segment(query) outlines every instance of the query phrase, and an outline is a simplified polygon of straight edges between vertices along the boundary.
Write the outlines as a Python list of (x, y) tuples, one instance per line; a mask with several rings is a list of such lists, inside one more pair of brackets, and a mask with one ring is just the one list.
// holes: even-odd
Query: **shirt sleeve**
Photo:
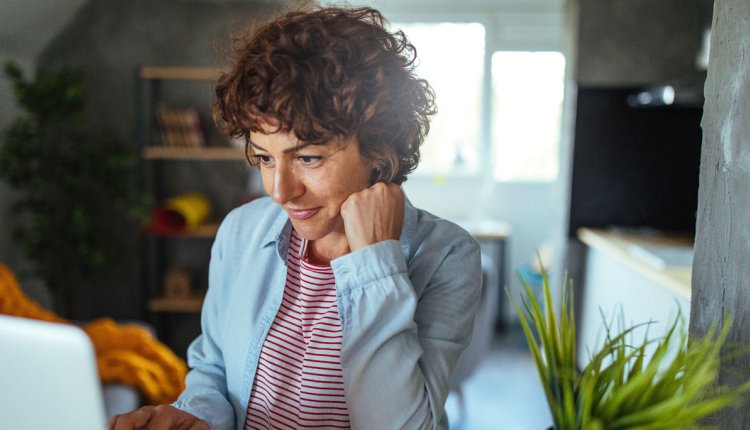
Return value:
[(186, 389), (172, 405), (208, 422), (213, 430), (227, 430), (234, 429), (234, 411), (228, 399), (225, 367), (221, 347), (219, 326), (221, 296), (223, 288), (222, 269), (223, 256), (222, 247), (222, 229), (220, 229), (211, 251), (211, 258), (209, 266), (209, 288), (205, 297), (201, 315), (201, 334), (190, 345), (187, 352), (188, 364), (191, 369), (186, 376)]
[(425, 285), (420, 285), (419, 297), (409, 276), (406, 258), (397, 240), (384, 241), (359, 250), (332, 261), (338, 292), (339, 311), (343, 326), (342, 364), (351, 424), (354, 429), (382, 429), (386, 428), (425, 429), (441, 428), (445, 423), (444, 406), (449, 390), (451, 375), (459, 356), (470, 340), (475, 310), (481, 293), (481, 266), (479, 245), (468, 236), (456, 243), (421, 257), (431, 259), (431, 270)]

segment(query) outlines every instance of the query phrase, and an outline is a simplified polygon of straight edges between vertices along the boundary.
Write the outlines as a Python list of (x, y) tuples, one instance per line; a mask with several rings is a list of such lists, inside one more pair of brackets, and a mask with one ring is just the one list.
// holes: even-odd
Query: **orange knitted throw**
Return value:
[[(100, 378), (103, 383), (120, 383), (136, 387), (145, 397), (150, 404), (160, 404), (173, 402), (184, 389), (184, 381), (187, 370), (185, 362), (174, 354), (167, 346), (157, 340), (144, 328), (134, 324), (118, 324), (108, 317), (92, 321), (82, 327), (92, 341), (96, 354)], [(14, 316), (60, 323), (69, 323), (54, 313), (46, 309), (23, 293), (16, 278), (6, 266), (0, 263), (0, 313)]]

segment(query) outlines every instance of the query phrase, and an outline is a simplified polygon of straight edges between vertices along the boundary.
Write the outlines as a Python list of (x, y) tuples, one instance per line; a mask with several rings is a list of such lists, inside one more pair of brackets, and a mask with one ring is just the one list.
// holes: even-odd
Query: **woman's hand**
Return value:
[(387, 184), (379, 182), (364, 190), (350, 195), (341, 206), (341, 213), (344, 223), (345, 233), (352, 252), (372, 244), (391, 239), (398, 240), (402, 231), (404, 212), (404, 195), (400, 186), (395, 184)]
[(181, 410), (169, 405), (160, 405), (158, 406), (146, 406), (129, 413), (113, 416), (108, 423), (108, 430), (210, 430), (209, 424), (187, 412)]

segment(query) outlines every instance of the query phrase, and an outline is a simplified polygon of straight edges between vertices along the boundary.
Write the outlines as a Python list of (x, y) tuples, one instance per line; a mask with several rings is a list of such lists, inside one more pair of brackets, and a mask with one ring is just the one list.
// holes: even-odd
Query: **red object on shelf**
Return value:
[(184, 216), (175, 210), (162, 207), (158, 207), (153, 210), (151, 224), (147, 229), (152, 233), (160, 235), (178, 235), (184, 233), (187, 229), (187, 224)]
[(175, 196), (166, 200), (152, 211), (151, 218), (151, 224), (148, 229), (151, 233), (161, 235), (179, 235), (196, 228), (206, 221), (211, 212), (211, 205), (207, 198), (200, 193), (194, 192), (190, 192)]

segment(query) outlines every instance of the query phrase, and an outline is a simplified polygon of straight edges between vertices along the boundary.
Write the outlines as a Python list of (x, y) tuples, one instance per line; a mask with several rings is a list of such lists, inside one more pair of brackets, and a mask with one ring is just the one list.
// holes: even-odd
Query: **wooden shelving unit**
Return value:
[[(244, 148), (233, 146), (227, 141), (210, 143), (206, 146), (189, 147), (185, 146), (164, 146), (164, 118), (159, 116), (159, 109), (195, 109), (204, 120), (210, 115), (210, 101), (197, 97), (191, 98), (193, 107), (185, 107), (178, 94), (184, 91), (189, 95), (204, 90), (219, 78), (221, 70), (217, 68), (169, 67), (141, 67), (134, 73), (137, 82), (138, 118), (136, 133), (145, 167), (144, 172), (144, 187), (153, 194), (154, 201), (160, 202), (177, 192), (191, 192), (195, 185), (187, 185), (183, 189), (173, 181), (167, 191), (165, 178), (178, 163), (205, 163), (220, 162), (247, 163)], [(202, 307), (208, 261), (203, 265), (203, 254), (217, 233), (219, 222), (212, 222), (178, 234), (165, 234), (157, 233), (146, 228), (143, 232), (143, 309), (153, 322), (160, 337), (168, 341), (185, 335), (183, 327), (174, 325), (193, 320), (193, 316), (181, 316), (172, 314), (198, 314)], [(164, 297), (164, 283), (168, 269), (175, 266), (186, 270), (194, 283), (192, 297)], [(189, 256), (185, 258), (191, 252), (200, 257), (191, 261)], [(181, 330), (180, 336), (172, 336), (175, 330)], [(222, 213), (216, 213), (217, 219), (222, 217)], [(216, 138), (216, 132), (209, 137)]]

